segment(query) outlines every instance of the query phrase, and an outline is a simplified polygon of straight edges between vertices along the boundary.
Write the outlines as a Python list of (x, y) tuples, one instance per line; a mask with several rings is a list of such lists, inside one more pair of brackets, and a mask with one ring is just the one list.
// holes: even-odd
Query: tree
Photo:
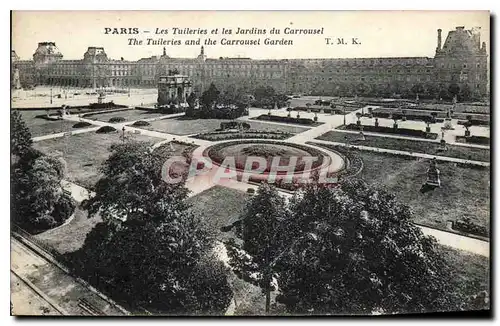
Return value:
[(448, 88), (448, 92), (450, 96), (450, 98), (452, 98), (458, 95), (460, 91), (461, 90), (459, 85), (455, 83), (451, 83)]
[(460, 101), (468, 101), (471, 99), (472, 93), (470, 88), (469, 85), (466, 84), (460, 89), (458, 97), (459, 97)]
[(96, 185), (96, 194), (88, 203), (90, 217), (100, 213), (103, 220), (89, 234), (82, 249), (70, 256), (74, 266), (74, 271), (102, 290), (122, 298), (135, 307), (141, 307), (160, 313), (183, 314), (223, 314), (233, 295), (226, 278), (227, 270), (221, 262), (214, 258), (215, 234), (204, 219), (193, 214), (185, 201), (188, 191), (184, 186), (183, 180), (174, 184), (164, 182), (162, 176), (162, 165), (171, 153), (160, 154), (150, 150), (147, 143), (131, 142), (112, 146), (110, 158), (106, 161), (102, 169), (103, 177)]
[(216, 102), (217, 104), (217, 102), (219, 98), (220, 92), (216, 87), (214, 83), (211, 83), (208, 89), (204, 92), (203, 93), (201, 97), (201, 102), (203, 105), (205, 109), (211, 109)]
[(456, 307), (457, 302), (449, 295), (449, 284), (450, 270), (437, 248), (435, 239), (425, 236), (420, 229), (411, 222), (412, 213), (408, 207), (399, 203), (392, 194), (369, 186), (362, 181), (345, 181), (337, 189), (320, 185), (312, 185), (294, 196), (291, 201), (290, 214), (286, 221), (289, 225), (284, 235), (283, 243), (292, 243), (307, 233), (316, 241), (300, 241), (282, 256), (278, 264), (280, 296), (276, 299), (285, 304), (288, 312), (300, 314), (370, 314), (376, 311), (387, 313), (404, 313), (438, 311)]
[(281, 249), (280, 236), (281, 221), (284, 220), (286, 213), (285, 199), (280, 196), (275, 187), (263, 183), (249, 202), (241, 219), (241, 227), (236, 231), (242, 240), (242, 245), (237, 245), (236, 241), (230, 241), (226, 244), (230, 260), (230, 264), (237, 275), (254, 284), (261, 287), (266, 295), (266, 312), (270, 311), (270, 303), (274, 265), (274, 261), (278, 258)]
[(421, 84), (416, 84), (411, 87), (411, 92), (414, 98), (417, 94), (421, 96), (422, 95), (424, 95), (421, 93), (424, 93), (425, 89), (423, 85)]
[(11, 141), (11, 153), (20, 157), (27, 153), (31, 149), (32, 143), (32, 139), (31, 133), (29, 129), (24, 121), (20, 112), (16, 110), (12, 110), (10, 115)]
[(25, 228), (29, 231), (34, 230), (46, 229), (60, 224), (73, 213), (74, 207), (72, 200), (63, 195), (63, 190), (61, 184), (64, 169), (59, 161), (55, 158), (31, 151), (29, 155), (27, 154), (12, 167), (11, 178), (11, 182), (12, 190), (11, 194), (12, 210), (12, 219), (21, 226)]
[(95, 185), (96, 195), (89, 200), (87, 208), (91, 217), (99, 212), (104, 221), (112, 223), (119, 223), (126, 220), (133, 220), (162, 219), (163, 205), (173, 211), (182, 211), (186, 209), (186, 205), (183, 200), (187, 197), (188, 191), (183, 182), (168, 184), (162, 180), (162, 167), (168, 156), (156, 155), (149, 147), (147, 142), (129, 142), (113, 144), (110, 149), (111, 154), (104, 164), (101, 169), (103, 176)]
[(273, 87), (269, 86), (259, 86), (261, 87), (257, 87), (254, 91), (255, 100), (259, 102), (266, 98), (271, 98), (275, 96), (276, 94), (276, 92)]

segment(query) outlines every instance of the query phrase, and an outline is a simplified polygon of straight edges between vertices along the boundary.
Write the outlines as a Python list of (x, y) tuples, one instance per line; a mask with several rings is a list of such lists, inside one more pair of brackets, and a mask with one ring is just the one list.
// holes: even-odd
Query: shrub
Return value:
[(73, 125), (73, 128), (82, 128), (91, 126), (93, 124), (83, 121), (81, 122), (79, 122)]
[(54, 209), (52, 215), (55, 221), (58, 225), (62, 224), (74, 213), (76, 205), (75, 204), (74, 199), (69, 196), (65, 194), (61, 196), (61, 197), (54, 207)]
[(279, 116), (271, 115), (262, 115), (258, 117), (257, 116), (257, 120), (263, 120), (281, 122), (289, 123), (293, 123), (307, 125), (311, 125), (315, 122), (311, 119), (307, 118), (299, 118), (301, 117), (296, 118)]
[[(394, 134), (405, 135), (415, 137), (433, 139), (437, 139), (437, 134), (433, 133), (426, 133), (425, 131), (419, 130), (410, 129), (402, 128), (393, 128), (389, 127), (377, 126), (363, 125), (363, 131), (368, 132), (376, 132)], [(359, 130), (360, 126), (353, 124), (349, 124), (344, 128), (350, 130)]]
[(145, 126), (150, 126), (151, 124), (149, 122), (140, 120), (141, 121), (137, 121), (132, 124), (132, 126), (138, 127)]
[(253, 188), (248, 188), (247, 191), (248, 194), (255, 194), (255, 189)]
[(116, 123), (125, 122), (126, 120), (125, 118), (121, 117), (113, 117), (109, 119), (109, 122), (112, 123)]
[(489, 236), (489, 233), (486, 227), (473, 223), (467, 216), (463, 220), (459, 220), (454, 223), (453, 224), (453, 229), (463, 232), (477, 235), (487, 237)]
[(467, 143), (482, 145), (490, 145), (490, 139), (489, 137), (479, 136), (472, 136), (468, 137), (458, 136), (456, 137), (457, 141), (463, 141)]
[(110, 133), (118, 131), (113, 127), (109, 126), (104, 126), (100, 128), (95, 132), (98, 133)]

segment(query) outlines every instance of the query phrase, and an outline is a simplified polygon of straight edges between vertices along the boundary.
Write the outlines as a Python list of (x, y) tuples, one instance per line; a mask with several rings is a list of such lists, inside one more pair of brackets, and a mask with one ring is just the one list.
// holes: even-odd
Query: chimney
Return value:
[(443, 30), (439, 29), (436, 31), (438, 32), (437, 45), (437, 50), (441, 50), (442, 41), (442, 37), (441, 35), (442, 31)]

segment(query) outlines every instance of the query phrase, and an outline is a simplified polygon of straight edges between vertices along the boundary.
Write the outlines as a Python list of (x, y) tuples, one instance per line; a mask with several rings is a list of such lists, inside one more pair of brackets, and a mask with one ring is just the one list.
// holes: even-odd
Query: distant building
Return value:
[(192, 84), (187, 75), (173, 74), (173, 73), (166, 76), (160, 76), (158, 84), (158, 105), (166, 105), (173, 104), (183, 106), (187, 106), (187, 100), (192, 91)]
[(489, 89), (488, 60), (486, 44), (480, 42), (480, 33), (478, 28), (467, 30), (461, 26), (448, 33), (446, 40), (442, 43), (441, 29), (437, 33), (437, 45), (434, 57), (357, 58), (343, 59), (307, 59), (253, 60), (249, 58), (227, 58), (211, 59), (206, 57), (203, 46), (197, 58), (172, 58), (167, 55), (164, 47), (163, 55), (132, 61), (108, 59), (103, 47), (89, 47), (81, 60), (65, 60), (53, 41), (39, 43), (32, 60), (26, 61), (13, 57), (12, 62), (14, 68), (18, 69), (21, 84), (42, 84), (81, 87), (156, 87), (161, 76), (165, 76), (168, 70), (175, 69), (192, 80), (194, 91), (199, 94), (213, 82), (221, 90), (231, 87), (236, 87), (248, 92), (259, 86), (273, 86), (278, 92), (324, 95), (347, 96), (376, 94), (386, 96), (411, 92), (419, 94), (420, 98), (429, 97), (437, 98), (453, 84), (458, 84), (462, 93), (469, 93), (475, 97), (488, 97)]

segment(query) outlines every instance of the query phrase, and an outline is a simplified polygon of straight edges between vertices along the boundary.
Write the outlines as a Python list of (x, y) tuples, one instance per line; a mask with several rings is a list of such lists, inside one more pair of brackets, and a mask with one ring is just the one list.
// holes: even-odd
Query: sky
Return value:
[[(166, 45), (168, 56), (194, 58), (200, 53), (200, 45), (184, 45), (187, 38), (204, 43), (208, 37), (217, 41), (217, 45), (205, 45), (205, 53), (209, 58), (230, 57), (248, 57), (256, 59), (329, 58), (380, 57), (413, 57), (422, 56), (433, 57), (437, 43), (437, 28), (443, 29), (443, 44), (449, 31), (461, 25), (466, 28), (481, 27), (481, 41), (485, 41), (489, 50), (490, 40), (490, 19), (488, 11), (217, 11), (13, 11), (12, 16), (12, 48), (22, 60), (30, 60), (39, 42), (50, 41), (55, 42), (65, 59), (81, 59), (89, 46), (103, 46), (109, 58), (131, 60), (162, 54), (164, 45), (146, 45), (147, 38), (181, 41), (182, 45)], [(323, 29), (323, 34), (311, 35), (284, 35), (284, 28), (299, 29)], [(196, 35), (171, 35), (174, 28), (206, 29), (208, 34)], [(227, 40), (260, 39), (260, 45), (220, 45), (222, 38)], [(105, 33), (105, 28), (137, 28), (139, 34), (134, 35)], [(266, 29), (266, 35), (235, 35), (237, 28), (248, 29), (254, 28)], [(265, 38), (292, 40), (294, 45), (263, 45)], [(142, 45), (129, 45), (129, 37), (144, 41)], [(222, 28), (232, 29), (233, 35), (221, 35)], [(281, 30), (281, 34), (269, 34), (272, 27)], [(168, 34), (156, 34), (156, 30), (168, 30)], [(336, 44), (338, 38), (343, 38), (346, 44)], [(326, 38), (330, 38), (335, 44), (327, 44)], [(217, 27), (219, 34), (209, 34)], [(360, 44), (352, 44), (353, 37)]]

